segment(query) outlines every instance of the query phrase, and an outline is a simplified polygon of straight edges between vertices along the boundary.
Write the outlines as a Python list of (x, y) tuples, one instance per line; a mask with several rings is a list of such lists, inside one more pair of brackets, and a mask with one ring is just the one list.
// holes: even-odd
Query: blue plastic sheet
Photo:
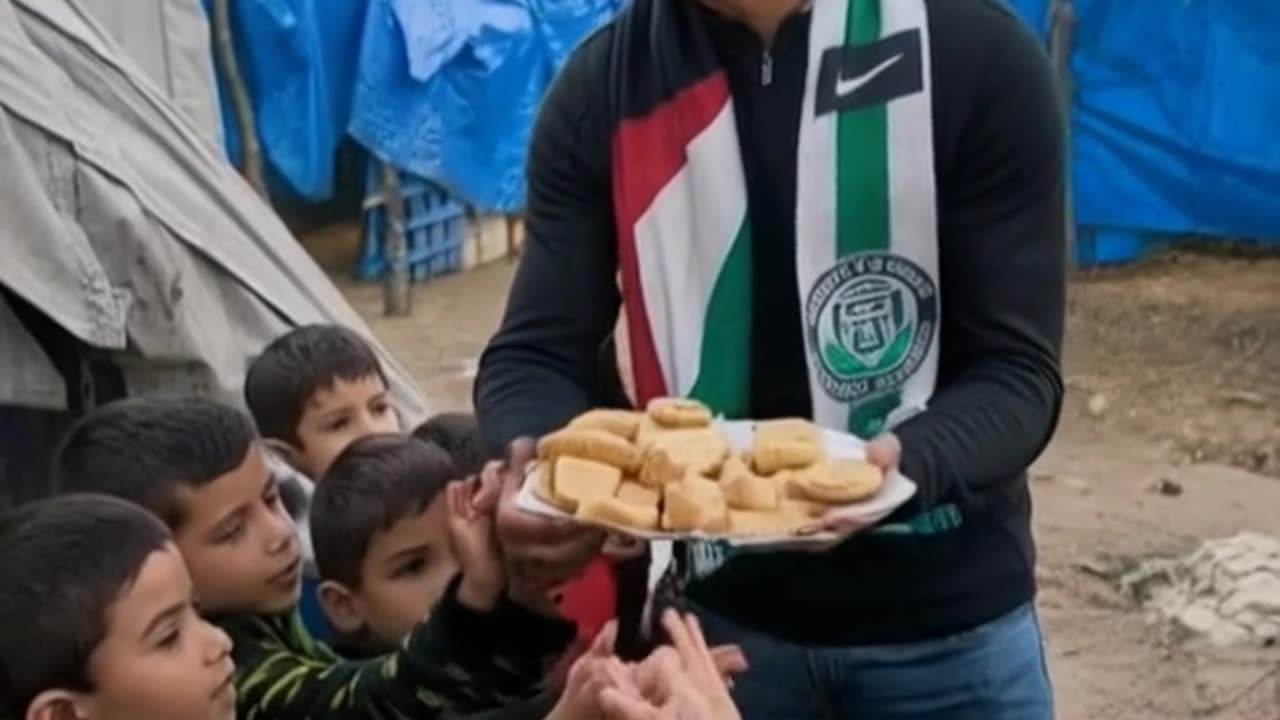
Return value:
[[(616, 12), (623, 0), (241, 0), (232, 3), (241, 59), (257, 107), (259, 129), (272, 178), (289, 192), (307, 199), (327, 198), (332, 185), (334, 148), (346, 129), (377, 156), (410, 173), (431, 179), (481, 210), (514, 211), (522, 207), (525, 152), (536, 108), (554, 72), (582, 38)], [(1273, 0), (1075, 0), (1076, 26), (1071, 56), (1075, 87), (1072, 107), (1074, 194), (1078, 224), (1107, 238), (1127, 233), (1207, 234), (1256, 239), (1280, 238), (1280, 144), (1271, 138), (1280, 124), (1280, 2)], [(1010, 0), (1027, 23), (1047, 38), (1050, 0)], [(233, 156), (237, 155), (234, 127), (228, 127)]]
[(524, 160), (536, 109), (556, 69), (581, 38), (612, 15), (619, 0), (370, 0), (365, 22), (349, 129), (352, 136), (377, 156), (406, 171), (438, 183), (465, 202), (484, 211), (516, 212), (524, 206)]
[[(1201, 234), (1264, 240), (1280, 238), (1280, 143), (1275, 140), (1280, 123), (1280, 2), (1270, 0), (1075, 0), (1076, 25), (1070, 60), (1074, 79), (1072, 118), (1075, 206), (1077, 222), (1085, 228), (1105, 228), (1099, 237), (1134, 246), (1117, 229), (1154, 234)], [(1028, 23), (1047, 37), (1049, 0), (1015, 0), (1014, 5)], [(1107, 261), (1125, 260), (1136, 251), (1101, 250)]]
[[(230, 2), (232, 27), (240, 70), (248, 89), (256, 115), (257, 132), (262, 148), (265, 167), (273, 191), (286, 197), (322, 202), (333, 194), (335, 151), (345, 132), (355, 71), (354, 62), (367, 0), (236, 0)], [(235, 116), (220, 76), (227, 154), (237, 163), (241, 155), (241, 139)], [(206, 11), (210, 13), (211, 0), (205, 0)]]

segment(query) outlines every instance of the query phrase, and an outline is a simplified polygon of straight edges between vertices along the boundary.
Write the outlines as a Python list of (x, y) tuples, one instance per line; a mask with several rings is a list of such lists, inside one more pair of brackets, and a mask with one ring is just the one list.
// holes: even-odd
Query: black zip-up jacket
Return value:
[[(936, 534), (866, 534), (824, 554), (785, 553), (739, 557), (688, 590), (697, 603), (756, 629), (797, 643), (828, 645), (893, 643), (946, 636), (995, 618), (1034, 598), (1034, 559), (1026, 469), (1052, 437), (1063, 393), (1059, 361), (1064, 314), (1065, 255), (1062, 175), (1065, 133), (1054, 77), (1040, 44), (1000, 0), (935, 0), (928, 2), (937, 203), (939, 216), (940, 358), (937, 388), (927, 410), (895, 428), (903, 448), (901, 470), (921, 486), (918, 495), (894, 520), (950, 503), (961, 510), (961, 527)], [(527, 242), (501, 327), (484, 353), (475, 387), (476, 406), (487, 441), (499, 449), (518, 436), (544, 434), (590, 406), (599, 383), (598, 351), (618, 318), (617, 251), (611, 192), (609, 142), (617, 118), (610, 116), (611, 54), (622, 33), (617, 20), (588, 39), (567, 62), (545, 100), (533, 134), (528, 171)], [(785, 21), (768, 50), (747, 27), (712, 15), (710, 34), (728, 74), (736, 112), (754, 241), (752, 366), (751, 415), (761, 418), (811, 414), (795, 274), (796, 148), (806, 67), (809, 14), (801, 11)]]

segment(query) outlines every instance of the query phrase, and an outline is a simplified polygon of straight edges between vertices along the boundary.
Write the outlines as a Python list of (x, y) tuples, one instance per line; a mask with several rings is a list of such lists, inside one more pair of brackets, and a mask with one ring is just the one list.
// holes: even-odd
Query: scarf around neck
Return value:
[[(796, 273), (815, 422), (869, 438), (925, 407), (936, 380), (940, 303), (928, 33), (925, 0), (813, 0), (808, 42), (808, 66), (797, 149)], [(612, 61), (617, 88), (611, 167), (623, 294), (638, 401), (669, 395), (697, 398), (728, 419), (749, 416), (752, 373), (769, 370), (751, 367), (753, 244), (774, 239), (753, 237), (733, 98), (704, 17), (691, 0), (635, 0), (619, 19)], [(762, 54), (761, 83), (771, 82), (771, 59)]]

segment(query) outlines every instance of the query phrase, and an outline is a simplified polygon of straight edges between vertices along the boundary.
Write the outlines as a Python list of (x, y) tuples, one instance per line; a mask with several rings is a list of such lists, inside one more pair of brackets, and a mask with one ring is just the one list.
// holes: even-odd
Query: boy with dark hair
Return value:
[(131, 503), (99, 495), (68, 495), (25, 505), (0, 517), (0, 642), (0, 718), (35, 720), (129, 720), (235, 720), (235, 696), (230, 638), (196, 614), (192, 581), (167, 529), (152, 515)]
[[(172, 519), (176, 543), (189, 564), (204, 609), (234, 638), (240, 716), (275, 720), (341, 718), (436, 717), (447, 711), (466, 712), (495, 707), (510, 699), (535, 693), (546, 663), (563, 649), (574, 632), (567, 623), (533, 613), (508, 599), (492, 538), (491, 516), (473, 511), (470, 483), (451, 486), (459, 513), (450, 526), (460, 531), (454, 545), (470, 549), (459, 555), (467, 582), (454, 578), (430, 618), (415, 627), (395, 654), (370, 661), (345, 661), (306, 633), (297, 615), (300, 556), (293, 528), (284, 514), (275, 480), (267, 470), (262, 449), (248, 422), (238, 411), (201, 399), (148, 399), (123, 402), (100, 409), (72, 429), (55, 463), (62, 487), (104, 492), (137, 502)], [(484, 585), (474, 598), (459, 590)]]
[(446, 451), (464, 476), (478, 474), (490, 458), (486, 453), (478, 422), (474, 414), (466, 412), (444, 412), (431, 417), (413, 430), (412, 435), (417, 438), (432, 442)]
[[(316, 565), (321, 582), (319, 589), (320, 603), (335, 633), (334, 646), (348, 658), (384, 653), (396, 648), (441, 596), (459, 567), (450, 539), (448, 486), (460, 473), (443, 449), (411, 437), (389, 434), (366, 437), (352, 443), (335, 461), (313, 495), (310, 518)], [(465, 577), (458, 591), (461, 596), (476, 594)]]
[(338, 455), (351, 441), (371, 434), (402, 431), (401, 422), (389, 395), (386, 376), (372, 347), (357, 332), (343, 326), (315, 324), (297, 328), (271, 341), (247, 371), (244, 392), (246, 403), (262, 436), (295, 467), (313, 480), (321, 477)]
[(129, 399), (105, 405), (70, 428), (53, 462), (54, 486), (64, 492), (99, 492), (132, 501), (158, 516), (172, 531), (200, 594), (202, 608), (215, 613), (230, 610), (274, 614), (288, 611), (296, 603), (301, 561), (294, 529), (283, 512), (277, 482), (269, 473), (252, 423), (239, 411), (207, 399), (191, 397)]

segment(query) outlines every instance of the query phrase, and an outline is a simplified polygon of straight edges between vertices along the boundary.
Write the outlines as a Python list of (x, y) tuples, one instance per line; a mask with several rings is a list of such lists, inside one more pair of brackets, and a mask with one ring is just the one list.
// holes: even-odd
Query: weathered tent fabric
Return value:
[(79, 0), (81, 5), (178, 110), (187, 115), (206, 138), (217, 147), (222, 147), (222, 122), (216, 85), (209, 22), (199, 0)]
[(60, 410), (66, 407), (65, 383), (55, 368), (45, 357), (42, 349), (5, 302), (0, 301), (0, 397), (15, 405), (45, 410)]
[[(0, 0), (0, 164), (7, 178), (0, 191), (0, 282), (90, 345), (110, 351), (123, 370), (130, 394), (197, 391), (238, 403), (247, 363), (269, 340), (297, 324), (338, 321), (372, 338), (365, 324), (278, 219), (183, 113), (177, 110), (73, 0)], [(419, 420), (428, 408), (406, 372), (377, 344), (392, 381), (395, 397), (409, 422)], [(27, 355), (25, 362), (47, 365), (47, 360)]]

